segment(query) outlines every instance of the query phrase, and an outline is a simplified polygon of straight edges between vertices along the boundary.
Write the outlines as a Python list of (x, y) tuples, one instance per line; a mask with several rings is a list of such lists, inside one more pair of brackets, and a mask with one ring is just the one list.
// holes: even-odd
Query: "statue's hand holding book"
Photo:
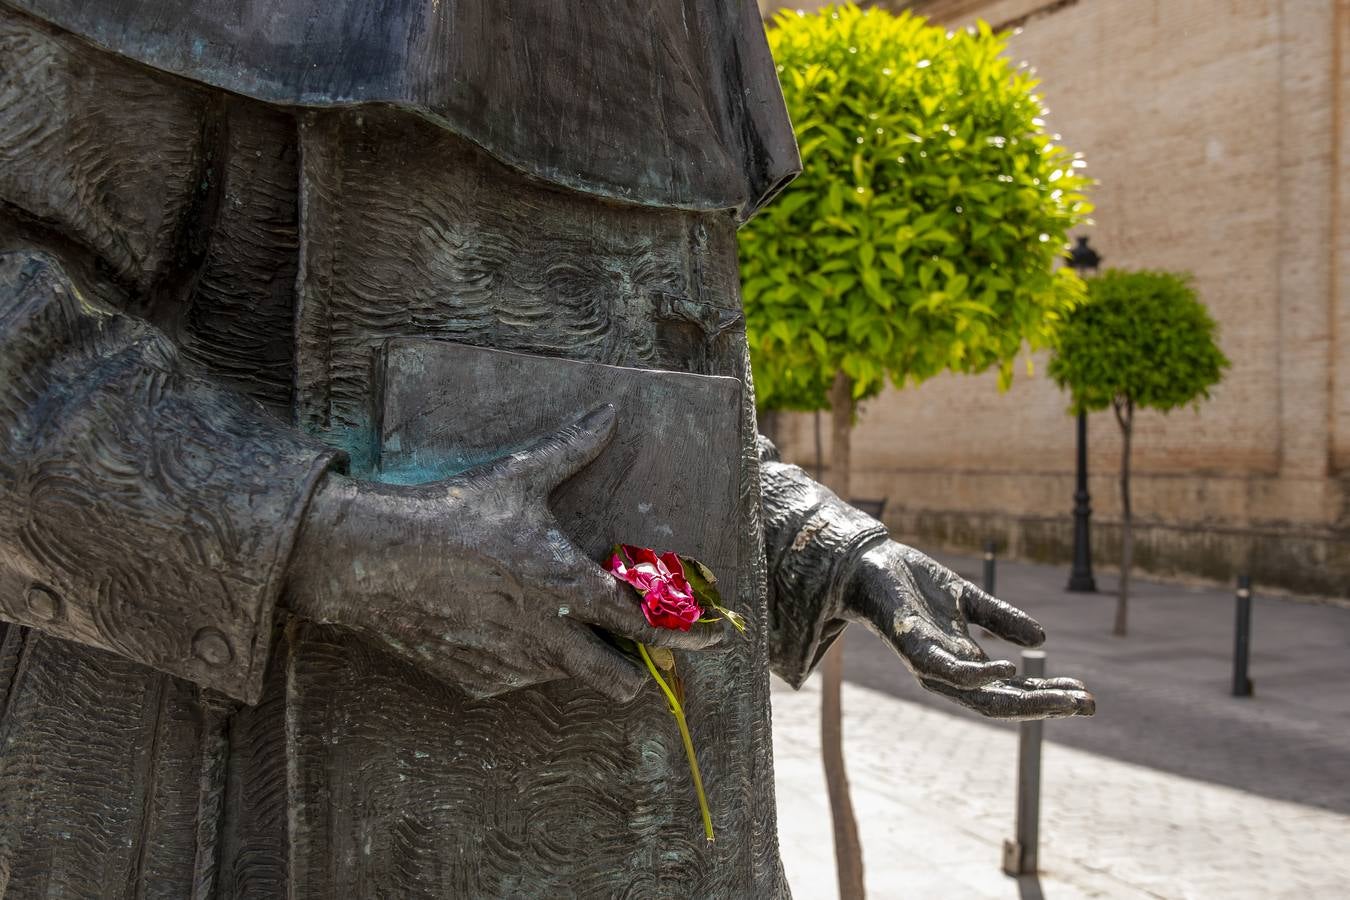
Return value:
[(288, 602), (293, 611), (311, 620), (353, 627), (392, 653), (476, 697), (486, 697), (545, 682), (573, 677), (619, 701), (631, 699), (647, 681), (646, 670), (597, 634), (596, 629), (658, 648), (702, 649), (721, 637), (716, 629), (668, 630), (651, 626), (626, 590), (564, 535), (548, 505), (549, 494), (598, 455), (612, 439), (616, 422), (614, 408), (605, 405), (573, 424), (526, 447), (452, 477), (416, 485), (389, 484), (330, 475), (315, 495), (292, 562)]

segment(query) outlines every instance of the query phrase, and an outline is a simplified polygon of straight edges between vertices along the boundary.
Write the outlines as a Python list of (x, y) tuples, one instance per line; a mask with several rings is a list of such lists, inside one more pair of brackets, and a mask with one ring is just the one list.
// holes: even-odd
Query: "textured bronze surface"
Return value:
[(755, 3), (745, 0), (633, 3), (628, 0), (590, 0), (580, 3), (527, 0), (384, 0), (292, 0), (285, 2), (194, 0), (6, 0), (10, 3), (111, 51), (152, 67), (266, 102), (322, 108), (372, 104), (396, 105), (434, 121), (522, 171), (560, 185), (633, 203), (696, 209), (732, 209), (745, 219), (798, 171), (798, 156)]
[[(0, 754), (0, 895), (96, 897), (784, 897), (775, 833), (767, 670), (798, 685), (847, 621), (862, 621), (889, 642), (926, 685), (988, 715), (1048, 716), (1092, 711), (1077, 681), (1016, 682), (969, 639), (967, 620), (1030, 644), (1040, 627), (905, 546), (758, 442), (737, 272), (735, 227), (796, 165), (754, 4), (511, 3), (253, 4), (0, 0)], [(710, 648), (707, 633), (654, 632), (596, 560), (604, 542), (663, 537), (721, 568), (725, 598), (753, 623), (747, 637)], [(677, 735), (645, 675), (594, 634), (596, 627), (679, 648), (719, 841), (704, 842)], [(693, 435), (664, 461), (634, 436), (650, 403), (672, 415), (656, 443)], [(422, 341), (491, 363), (403, 371)], [(642, 496), (671, 510), (663, 522), (636, 507)], [(580, 408), (594, 387), (619, 407)], [(459, 403), (418, 405), (425, 390)], [(614, 476), (625, 466), (651, 488)], [(455, 467), (434, 458), (460, 448)]]
[[(292, 820), (325, 845), (304, 877), (316, 897), (350, 883), (369, 885), (371, 895), (506, 896), (517, 886), (531, 895), (624, 896), (710, 895), (753, 890), (751, 848), (766, 837), (752, 817), (764, 786), (755, 784), (745, 738), (765, 712), (755, 706), (764, 686), (753, 639), (729, 639), (713, 650), (679, 656), (696, 747), (708, 763), (707, 788), (721, 841), (712, 847), (703, 840), (679, 737), (654, 685), (622, 705), (576, 681), (480, 700), (466, 698), (334, 631), (301, 630), (293, 705), (305, 726), (295, 754), (306, 790), (328, 800), (305, 805)], [(579, 413), (607, 401), (618, 407), (618, 433), (597, 459), (555, 493), (550, 504), (564, 532), (596, 560), (618, 539), (687, 552), (709, 563), (730, 586), (739, 583), (741, 384), (736, 379), (617, 367), (481, 349), (426, 339), (394, 339), (382, 361), (378, 473), (382, 480), (423, 482), (463, 472), (571, 423)], [(763, 611), (746, 609), (759, 631)], [(579, 612), (560, 605), (558, 617)]]

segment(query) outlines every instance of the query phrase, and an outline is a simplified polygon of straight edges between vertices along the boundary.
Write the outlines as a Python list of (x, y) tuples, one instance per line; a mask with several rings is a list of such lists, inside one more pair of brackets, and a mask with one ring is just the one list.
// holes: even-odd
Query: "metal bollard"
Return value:
[(1251, 623), (1251, 580), (1249, 575), (1240, 575), (1237, 580), (1234, 653), (1233, 666), (1232, 695), (1239, 697), (1251, 696), (1253, 692), (1253, 683), (1248, 676), (1248, 669)]
[(995, 561), (996, 543), (991, 540), (984, 543), (983, 571), (983, 588), (985, 592), (993, 595), (995, 591)]
[[(1020, 723), (1019, 730), (1018, 776), (1016, 802), (1016, 838), (1004, 842), (1002, 868), (1006, 875), (1017, 876), (1036, 873), (1038, 868), (1039, 817), (1040, 807), (1041, 751), (1043, 724), (1040, 720)], [(1042, 678), (1045, 673), (1045, 651), (1025, 650), (1022, 654), (1022, 675)]]

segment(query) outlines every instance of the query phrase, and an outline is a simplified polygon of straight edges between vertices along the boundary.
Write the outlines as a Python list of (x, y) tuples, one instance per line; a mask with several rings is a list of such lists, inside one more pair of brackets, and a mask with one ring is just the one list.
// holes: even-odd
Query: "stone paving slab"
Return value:
[[(1098, 574), (1099, 594), (1066, 593), (1067, 568), (1000, 561), (997, 571), (998, 595), (1035, 615), (1047, 628), (1048, 671), (1082, 677), (1098, 697), (1098, 714), (1093, 720), (1062, 723), (1054, 729), (1060, 743), (1135, 764), (1350, 815), (1350, 608), (1297, 602), (1263, 594), (1258, 584), (1254, 601), (1250, 675), (1255, 683), (1255, 697), (1230, 697), (1234, 612), (1233, 591), (1189, 587), (1137, 579), (1131, 605), (1131, 634), (1124, 639), (1110, 636), (1116, 578)], [(847, 634), (846, 679), (945, 712), (951, 704), (921, 690), (890, 651), (858, 628)], [(989, 637), (976, 635), (991, 655), (1018, 660), (1019, 649)], [(980, 560), (951, 556), (942, 560), (965, 576), (979, 578)]]
[[(1002, 840), (1013, 832), (1016, 732), (960, 712), (952, 714), (847, 682), (844, 687), (846, 750), (863, 840), (869, 897), (951, 900), (962, 898), (1184, 898), (1341, 898), (1350, 884), (1350, 815), (1276, 799), (1062, 745), (1056, 738), (1083, 722), (1048, 722), (1043, 764), (1042, 871), (1038, 879), (1011, 880), (999, 871)], [(799, 693), (775, 680), (773, 698), (775, 759), (782, 855), (797, 900), (827, 900), (836, 896), (828, 808), (819, 759), (819, 686), (815, 678)]]

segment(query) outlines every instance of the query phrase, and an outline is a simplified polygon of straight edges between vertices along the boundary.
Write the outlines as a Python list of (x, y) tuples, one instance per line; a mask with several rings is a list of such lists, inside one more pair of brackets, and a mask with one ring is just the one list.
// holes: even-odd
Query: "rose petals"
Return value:
[(653, 549), (621, 544), (610, 558), (607, 568), (617, 579), (634, 587), (641, 596), (641, 609), (648, 623), (653, 627), (686, 631), (704, 614), (686, 578), (681, 559), (674, 553), (657, 554)]

